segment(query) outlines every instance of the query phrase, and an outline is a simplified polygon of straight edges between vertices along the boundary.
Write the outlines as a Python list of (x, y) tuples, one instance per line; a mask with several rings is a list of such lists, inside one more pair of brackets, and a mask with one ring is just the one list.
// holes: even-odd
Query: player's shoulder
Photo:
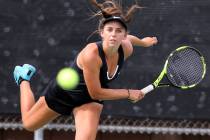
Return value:
[(96, 42), (91, 42), (93, 43), (88, 43), (85, 47), (85, 48), (94, 50), (95, 48), (96, 50), (97, 46)]
[(125, 55), (125, 59), (130, 56), (133, 52), (133, 47), (129, 39), (125, 38), (127, 39), (123, 40), (121, 45), (123, 49)]
[(88, 43), (83, 50), (83, 52), (85, 56), (88, 55), (92, 55), (90, 56), (94, 55), (97, 55), (98, 53), (98, 48), (96, 43), (94, 42), (92, 43)]
[(84, 49), (83, 49), (81, 53), (83, 62), (92, 63), (96, 62), (98, 60), (99, 56), (98, 51), (98, 47), (96, 43), (90, 43), (86, 45)]

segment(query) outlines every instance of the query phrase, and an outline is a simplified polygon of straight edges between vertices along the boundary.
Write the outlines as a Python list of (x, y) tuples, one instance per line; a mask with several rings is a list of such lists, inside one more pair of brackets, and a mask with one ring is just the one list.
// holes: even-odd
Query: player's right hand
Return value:
[(129, 99), (132, 103), (136, 103), (137, 102), (143, 98), (144, 98), (144, 94), (145, 95), (141, 90), (134, 90), (130, 89), (129, 92), (130, 90), (130, 95)]
[(14, 70), (13, 74), (15, 81), (17, 84), (18, 85), (20, 85), (21, 82), (25, 80), (28, 81), (30, 81), (32, 76), (35, 74), (36, 70), (37, 69), (33, 66), (29, 64), (25, 64), (22, 66), (16, 66)]

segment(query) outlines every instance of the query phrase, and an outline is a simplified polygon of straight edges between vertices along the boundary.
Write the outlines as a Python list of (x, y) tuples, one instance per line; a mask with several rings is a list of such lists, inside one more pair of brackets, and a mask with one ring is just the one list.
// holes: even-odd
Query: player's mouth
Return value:
[(108, 41), (112, 42), (116, 42), (116, 40), (115, 39), (111, 39)]

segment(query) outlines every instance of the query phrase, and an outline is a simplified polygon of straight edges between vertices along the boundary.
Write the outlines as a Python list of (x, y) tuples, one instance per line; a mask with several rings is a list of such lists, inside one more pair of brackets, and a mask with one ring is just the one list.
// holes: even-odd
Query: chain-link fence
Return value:
[[(127, 118), (119, 117), (103, 116), (100, 121), (99, 130), (99, 131), (103, 132), (107, 132), (111, 133), (115, 132), (120, 133), (137, 133), (144, 134), (142, 133), (150, 134), (154, 133), (155, 134), (177, 134), (182, 135), (180, 134), (190, 135), (188, 134), (197, 135), (210, 135), (210, 121), (201, 121), (195, 120), (197, 121), (189, 120), (165, 120), (147, 119), (143, 119)], [(51, 130), (55, 130), (59, 131), (62, 130), (66, 131), (70, 130), (75, 131), (74, 122), (74, 120), (72, 116), (69, 117), (61, 116), (51, 122), (43, 127), (43, 129)], [(23, 129), (20, 116), (7, 115), (7, 116), (3, 115), (1, 116), (0, 117), (0, 129), (6, 129), (4, 130), (11, 129), (13, 130), (17, 129), (21, 130)]]

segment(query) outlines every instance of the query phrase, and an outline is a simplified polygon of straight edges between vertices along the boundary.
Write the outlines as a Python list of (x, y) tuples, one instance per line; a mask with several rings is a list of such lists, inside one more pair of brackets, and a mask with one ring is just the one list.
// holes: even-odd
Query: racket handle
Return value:
[(152, 91), (153, 89), (154, 91), (154, 86), (151, 84), (142, 89), (140, 90), (145, 94), (146, 94)]

